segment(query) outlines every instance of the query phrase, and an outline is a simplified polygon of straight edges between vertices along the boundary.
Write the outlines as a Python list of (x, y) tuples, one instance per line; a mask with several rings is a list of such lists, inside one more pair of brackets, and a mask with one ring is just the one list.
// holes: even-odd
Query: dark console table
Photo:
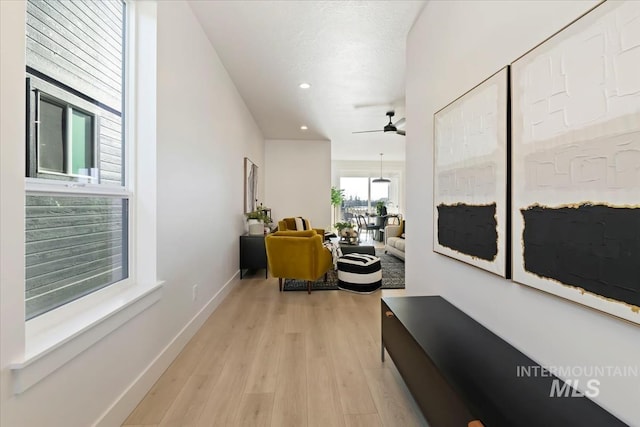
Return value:
[(268, 278), (268, 269), (267, 258), (264, 239), (265, 235), (253, 235), (245, 234), (240, 236), (240, 255), (239, 259), (240, 265), (240, 279), (243, 279), (243, 269), (265, 269), (265, 278)]
[(381, 300), (382, 322), (382, 358), (386, 348), (431, 427), (447, 426), (458, 427), (477, 425), (478, 419), (484, 426), (517, 427), (622, 426), (626, 425), (586, 397), (569, 397), (572, 393), (566, 393), (566, 397), (550, 396), (553, 384), (564, 385), (563, 381), (552, 375), (517, 375), (523, 367), (535, 367), (539, 365), (440, 296), (385, 298)]

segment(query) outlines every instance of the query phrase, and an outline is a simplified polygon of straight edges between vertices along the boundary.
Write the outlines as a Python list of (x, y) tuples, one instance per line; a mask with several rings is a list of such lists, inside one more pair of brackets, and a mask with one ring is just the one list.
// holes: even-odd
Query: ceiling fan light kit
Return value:
[(374, 183), (390, 183), (391, 181), (390, 179), (384, 178), (382, 176), (382, 159), (383, 153), (380, 153), (380, 158), (381, 156), (380, 163), (380, 178), (376, 178), (371, 181)]

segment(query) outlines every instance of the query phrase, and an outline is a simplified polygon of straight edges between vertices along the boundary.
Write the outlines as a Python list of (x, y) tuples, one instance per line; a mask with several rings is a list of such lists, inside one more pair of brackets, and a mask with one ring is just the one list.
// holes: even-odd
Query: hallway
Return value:
[[(125, 422), (123, 426), (323, 426), (426, 426), (389, 356), (384, 364), (380, 360), (380, 291), (370, 295), (359, 295), (341, 291), (297, 292), (278, 292), (276, 279), (260, 279), (260, 273), (239, 282), (227, 298), (205, 323)], [(386, 296), (401, 294), (405, 291), (384, 291)]]

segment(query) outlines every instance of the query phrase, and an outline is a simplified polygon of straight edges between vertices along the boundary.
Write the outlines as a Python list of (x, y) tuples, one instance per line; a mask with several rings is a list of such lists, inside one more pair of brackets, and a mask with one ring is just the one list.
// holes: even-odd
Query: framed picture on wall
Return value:
[(507, 186), (508, 170), (508, 67), (505, 67), (434, 114), (434, 251), (465, 262), (504, 277), (510, 277), (509, 249), (508, 196)]
[(512, 64), (511, 79), (512, 94), (513, 206), (513, 280), (640, 324), (640, 1), (602, 3), (561, 31), (527, 53)]
[(258, 186), (258, 166), (249, 159), (250, 158), (244, 157), (244, 191), (245, 195), (244, 200), (244, 209), (245, 213), (255, 211), (257, 208), (257, 200), (258, 196), (257, 192)]

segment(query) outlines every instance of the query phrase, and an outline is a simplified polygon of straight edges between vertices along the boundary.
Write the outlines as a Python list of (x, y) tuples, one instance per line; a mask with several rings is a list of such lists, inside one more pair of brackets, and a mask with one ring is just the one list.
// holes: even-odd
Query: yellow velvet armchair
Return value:
[(283, 279), (297, 279), (307, 281), (307, 291), (311, 294), (311, 282), (316, 280), (325, 274), (325, 281), (327, 272), (333, 267), (332, 253), (323, 246), (324, 235), (320, 235), (314, 230), (306, 230), (302, 231), (279, 231), (269, 234), (265, 238), (265, 244), (269, 269), (274, 277), (279, 277), (279, 290), (282, 291)]
[[(295, 218), (291, 217), (292, 218), (285, 218), (278, 222), (278, 231), (295, 231), (296, 227)], [(324, 229), (315, 228), (311, 228), (316, 231), (316, 233), (320, 235), (323, 240), (324, 238)]]

